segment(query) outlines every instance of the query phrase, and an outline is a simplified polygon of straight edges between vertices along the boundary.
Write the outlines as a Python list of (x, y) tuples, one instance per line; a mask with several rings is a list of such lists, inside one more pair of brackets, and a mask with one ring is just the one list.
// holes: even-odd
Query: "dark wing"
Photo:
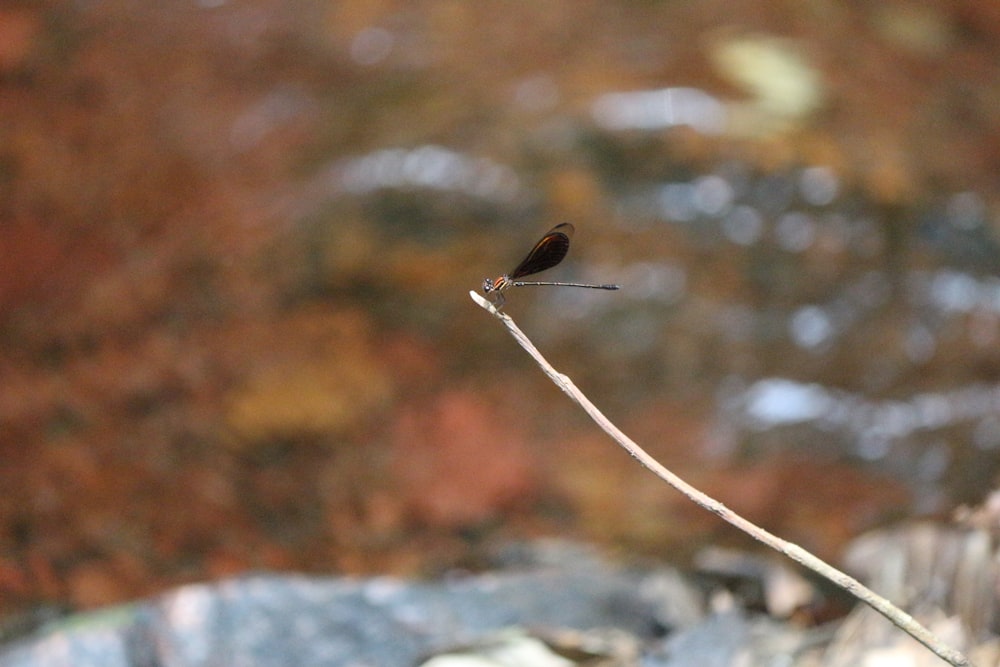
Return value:
[(574, 228), (570, 223), (562, 223), (555, 227), (539, 240), (525, 258), (509, 275), (511, 280), (541, 272), (559, 264), (568, 253), (570, 241)]

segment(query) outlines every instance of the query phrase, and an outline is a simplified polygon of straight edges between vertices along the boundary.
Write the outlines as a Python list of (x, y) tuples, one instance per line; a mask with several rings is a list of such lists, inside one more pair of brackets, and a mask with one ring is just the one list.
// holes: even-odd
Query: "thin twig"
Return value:
[(633, 457), (661, 479), (699, 505), (768, 546), (824, 577), (876, 610), (948, 663), (957, 667), (968, 667), (972, 664), (962, 653), (946, 645), (912, 617), (856, 580), (825, 562), (798, 545), (782, 539), (759, 527), (722, 504), (689, 484), (659, 463), (614, 425), (574, 384), (570, 378), (554, 369), (508, 315), (498, 310), (487, 300), (475, 292), (469, 292), (472, 299), (502, 322), (516, 340), (535, 360), (554, 383), (573, 400), (580, 405), (599, 426)]

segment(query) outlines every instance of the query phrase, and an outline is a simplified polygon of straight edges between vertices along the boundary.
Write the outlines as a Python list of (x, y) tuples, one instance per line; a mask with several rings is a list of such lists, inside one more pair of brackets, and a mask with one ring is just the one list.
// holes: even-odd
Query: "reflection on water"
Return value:
[(915, 299), (920, 303), (925, 303), (947, 314), (958, 314), (978, 312), (1000, 314), (1000, 279), (993, 276), (981, 279), (963, 272), (950, 269), (941, 269), (930, 273), (916, 272), (910, 275)]
[(601, 96), (593, 103), (592, 112), (597, 124), (609, 130), (626, 130), (630, 129), (653, 130), (678, 126), (689, 126), (706, 134), (720, 134), (725, 130), (727, 118), (724, 105), (714, 97), (702, 90), (684, 87), (673, 87), (656, 90), (616, 93), (609, 93)]
[(697, 223), (699, 234), (715, 235), (738, 245), (749, 246), (769, 240), (787, 252), (800, 253), (820, 245), (822, 251), (835, 252), (849, 251), (861, 255), (873, 255), (880, 247), (877, 237), (880, 231), (873, 227), (869, 211), (861, 211), (857, 216), (838, 207), (837, 197), (840, 186), (836, 175), (827, 167), (810, 166), (790, 173), (749, 178), (744, 173), (735, 173), (724, 163), (713, 173), (697, 175), (688, 180), (633, 185), (633, 192), (625, 197), (622, 204), (624, 216), (652, 218), (665, 223)]
[[(985, 383), (963, 364), (964, 354), (994, 345), (1000, 333), (1000, 280), (983, 270), (999, 267), (983, 198), (969, 192), (932, 197), (912, 210), (884, 208), (844, 182), (837, 170), (821, 163), (762, 169), (732, 156), (690, 160), (675, 152), (663, 132), (682, 125), (714, 138), (726, 133), (727, 103), (695, 88), (674, 87), (655, 90), (605, 93), (593, 100), (591, 121), (549, 120), (569, 141), (549, 148), (554, 165), (587, 158), (620, 237), (613, 250), (598, 244), (600, 221), (579, 221), (587, 238), (560, 269), (560, 279), (621, 283), (624, 289), (613, 297), (566, 290), (542, 290), (517, 300), (530, 328), (544, 343), (586, 339), (603, 351), (592, 356), (592, 372), (607, 383), (603, 390), (647, 397), (711, 386), (721, 388), (702, 397), (715, 402), (718, 418), (736, 427), (746, 442), (796, 426), (797, 435), (781, 439), (784, 448), (821, 444), (829, 452), (883, 467), (919, 486), (946, 484), (949, 471), (971, 441), (981, 453), (999, 446), (1000, 385)], [(510, 166), (432, 143), (413, 147), (385, 148), (339, 162), (326, 174), (327, 196), (377, 198), (391, 192), (453, 193), (512, 208), (528, 197), (529, 176)], [(554, 115), (558, 94), (548, 76), (525, 78), (513, 93), (516, 104)]]
[[(764, 378), (722, 400), (725, 409), (746, 428), (761, 431), (791, 424), (812, 423), (824, 431), (839, 431), (851, 436), (860, 455), (866, 458), (880, 458), (889, 450), (873, 447), (872, 442), (893, 443), (922, 431), (932, 431), (966, 423), (993, 425), (1000, 410), (1000, 385), (973, 384), (954, 389), (920, 393), (900, 400), (873, 400), (862, 395), (811, 383), (807, 384), (784, 378)], [(1000, 445), (1000, 432), (991, 437), (977, 438), (977, 445), (983, 448), (992, 448)], [(987, 436), (979, 428), (980, 436)]]
[(361, 157), (349, 160), (339, 167), (340, 184), (345, 191), (352, 194), (365, 194), (385, 188), (422, 188), (453, 192), (503, 203), (512, 202), (521, 192), (520, 182), (514, 170), (486, 158), (476, 158), (435, 145), (426, 145), (410, 149), (382, 149)]
[[(1000, 439), (994, 431), (1000, 411), (1000, 385), (983, 383), (970, 367), (970, 352), (994, 346), (1000, 332), (1000, 279), (981, 270), (996, 263), (995, 241), (983, 233), (985, 210), (979, 197), (966, 193), (942, 196), (923, 216), (906, 213), (901, 221), (854, 193), (845, 192), (835, 171), (822, 165), (758, 174), (723, 164), (679, 180), (636, 179), (626, 185), (620, 208), (626, 228), (668, 228), (682, 255), (689, 243), (735, 274), (734, 282), (721, 289), (717, 278), (686, 260), (664, 260), (663, 269), (686, 272), (686, 299), (664, 322), (673, 339), (697, 334), (698, 326), (677, 327), (675, 321), (696, 306), (714, 325), (703, 343), (717, 336), (740, 346), (714, 364), (721, 392), (720, 417), (733, 423), (749, 438), (772, 431), (788, 447), (822, 443), (828, 450), (878, 464), (921, 487), (942, 482), (971, 439), (979, 449), (992, 449)], [(652, 334), (647, 341), (651, 348), (672, 344), (664, 336)], [(921, 493), (925, 510), (936, 494)]]

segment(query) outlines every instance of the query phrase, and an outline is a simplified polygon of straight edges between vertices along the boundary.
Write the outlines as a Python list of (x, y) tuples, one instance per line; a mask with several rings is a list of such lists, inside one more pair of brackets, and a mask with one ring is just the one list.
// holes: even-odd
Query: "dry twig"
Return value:
[(699, 505), (761, 542), (829, 580), (880, 613), (948, 663), (957, 667), (966, 667), (972, 665), (963, 654), (945, 644), (911, 616), (851, 577), (830, 565), (801, 547), (780, 538), (759, 527), (722, 504), (689, 484), (659, 463), (620, 430), (577, 388), (569, 377), (556, 371), (508, 315), (498, 310), (487, 300), (475, 292), (469, 292), (472, 299), (504, 324), (515, 339), (535, 360), (554, 383), (573, 400), (582, 407), (599, 426), (633, 457), (661, 479)]

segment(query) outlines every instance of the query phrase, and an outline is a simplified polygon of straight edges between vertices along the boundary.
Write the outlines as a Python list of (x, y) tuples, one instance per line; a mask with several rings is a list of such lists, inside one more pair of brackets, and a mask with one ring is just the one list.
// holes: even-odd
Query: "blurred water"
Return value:
[[(164, 582), (256, 568), (437, 571), (463, 559), (455, 554), (496, 530), (580, 528), (597, 540), (691, 547), (699, 539), (655, 496), (627, 483), (631, 462), (591, 458), (583, 419), (466, 294), (516, 265), (541, 234), (563, 220), (577, 225), (571, 253), (543, 278), (622, 284), (620, 292), (539, 288), (510, 293), (506, 309), (549, 357), (643, 445), (722, 487), (754, 466), (739, 505), (769, 508), (783, 521), (838, 541), (885, 514), (940, 510), (981, 497), (1000, 471), (1000, 254), (996, 171), (1000, 114), (990, 96), (1000, 75), (996, 21), (988, 13), (936, 7), (938, 49), (884, 31), (899, 9), (873, 11), (863, 3), (799, 12), (793, 21), (773, 3), (570, 3), (566, 4), (233, 2), (201, 0), (191, 3), (23, 3), (0, 14), (0, 99), (7, 101), (0, 169), (4, 264), (0, 406), (8, 503), (0, 513), (10, 591), (0, 605), (52, 598), (86, 605), (143, 594)], [(501, 439), (523, 449), (524, 467), (454, 466), (452, 456), (486, 452)], [(491, 483), (530, 487), (524, 498), (484, 494), (474, 519), (463, 511)], [(465, 488), (449, 511), (428, 519), (413, 508), (448, 496)], [(433, 488), (405, 491), (410, 462), (432, 472)], [(789, 503), (780, 481), (788, 463), (805, 488)], [(858, 498), (858, 506), (839, 513), (826, 508)]]
[[(547, 343), (590, 338), (596, 379), (608, 364), (625, 365), (606, 377), (650, 378), (625, 390), (630, 395), (667, 395), (678, 386), (718, 386), (701, 399), (715, 405), (717, 418), (735, 428), (747, 447), (769, 433), (788, 435), (779, 445), (790, 450), (806, 445), (894, 473), (918, 489), (982, 484), (993, 468), (1000, 384), (982, 381), (971, 360), (994, 346), (1000, 323), (1000, 280), (991, 274), (1000, 259), (985, 204), (974, 192), (936, 193), (909, 207), (887, 209), (844, 182), (832, 166), (821, 164), (796, 165), (767, 170), (721, 152), (692, 160), (675, 150), (668, 133), (679, 126), (725, 142), (727, 102), (694, 87), (606, 93), (592, 100), (590, 121), (555, 117), (545, 120), (570, 138), (551, 162), (587, 160), (613, 218), (614, 249), (596, 243), (610, 240), (612, 231), (586, 219), (581, 226), (590, 237), (559, 270), (561, 279), (622, 283), (623, 291), (611, 298), (566, 289), (533, 293), (527, 316), (531, 329)], [(335, 169), (331, 196), (379, 197), (388, 192), (448, 192), (501, 205), (525, 198), (528, 176), (513, 165), (435, 145), (410, 148), (386, 148), (342, 161)], [(671, 350), (681, 342), (692, 354), (681, 372)], [(691, 376), (656, 385), (658, 367), (662, 377), (680, 372)], [(522, 227), (524, 244), (533, 240), (532, 228)], [(970, 479), (969, 466), (980, 468)]]

